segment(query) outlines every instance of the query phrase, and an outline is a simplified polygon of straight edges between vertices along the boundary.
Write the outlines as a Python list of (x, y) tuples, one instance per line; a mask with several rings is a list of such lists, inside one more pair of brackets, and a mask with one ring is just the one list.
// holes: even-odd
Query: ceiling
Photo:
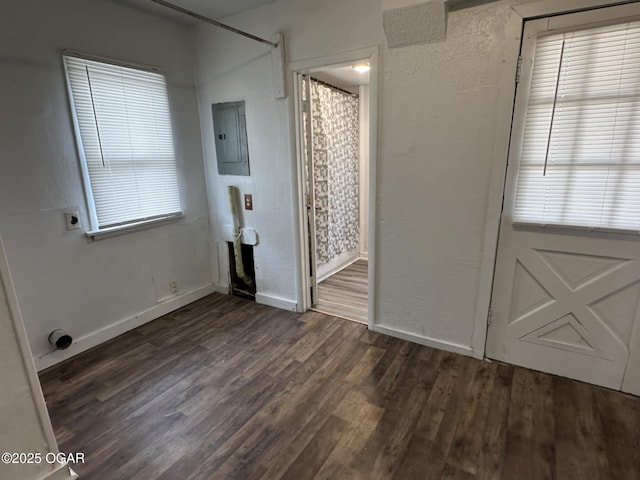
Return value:
[(370, 76), (369, 72), (365, 73), (360, 73), (354, 70), (351, 65), (340, 67), (324, 70), (311, 72), (311, 76), (345, 89), (357, 93), (357, 87), (360, 85), (368, 85)]
[[(268, 4), (272, 3), (276, 0), (165, 0), (171, 3), (204, 16), (214, 19), (220, 19), (238, 13)], [(111, 0), (111, 1), (172, 20), (185, 25), (192, 26), (198, 24), (200, 21), (155, 3), (150, 0)]]

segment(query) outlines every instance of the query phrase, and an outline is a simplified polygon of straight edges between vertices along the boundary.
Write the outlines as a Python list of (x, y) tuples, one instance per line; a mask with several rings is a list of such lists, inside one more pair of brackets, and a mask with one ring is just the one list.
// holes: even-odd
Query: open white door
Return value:
[(309, 252), (309, 283), (311, 306), (316, 305), (318, 298), (317, 266), (316, 253), (316, 208), (314, 175), (315, 171), (313, 144), (313, 132), (311, 108), (311, 85), (308, 77), (304, 75), (298, 75), (300, 98), (300, 117), (302, 125), (300, 127), (303, 137), (303, 150), (305, 169), (305, 176), (306, 180), (305, 185), (304, 199), (306, 211), (307, 232)]
[(0, 356), (3, 368), (0, 374), (0, 404), (2, 408), (2, 415), (0, 419), (0, 451), (5, 452), (0, 463), (0, 479), (10, 479), (70, 480), (79, 478), (67, 465), (53, 460), (64, 460), (65, 455), (58, 456), (59, 451), (36, 370), (10, 273), (2, 241), (0, 237)]
[(640, 25), (638, 4), (530, 21), (525, 25), (520, 82), (518, 86), (493, 292), (486, 355), (491, 358), (607, 387), (640, 394), (640, 367), (628, 362), (640, 349)]

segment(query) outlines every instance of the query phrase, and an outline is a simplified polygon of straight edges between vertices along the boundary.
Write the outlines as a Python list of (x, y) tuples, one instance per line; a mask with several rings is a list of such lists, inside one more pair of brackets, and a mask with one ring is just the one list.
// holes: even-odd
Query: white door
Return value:
[(300, 118), (301, 122), (300, 129), (302, 138), (305, 174), (304, 195), (304, 206), (307, 213), (306, 217), (307, 227), (306, 227), (309, 256), (308, 260), (309, 268), (309, 278), (310, 300), (312, 306), (316, 305), (318, 298), (317, 263), (316, 256), (316, 212), (317, 208), (315, 196), (315, 176), (313, 128), (312, 123), (311, 100), (311, 83), (309, 77), (304, 75), (298, 75), (299, 88), (300, 94)]
[(640, 14), (637, 4), (532, 21), (526, 23), (522, 51), (522, 69), (517, 95), (494, 282), (486, 355), (491, 358), (615, 389), (622, 389), (626, 372), (637, 377), (637, 366), (628, 366), (630, 354), (638, 347), (640, 288), (640, 32), (640, 22), (629, 16)]

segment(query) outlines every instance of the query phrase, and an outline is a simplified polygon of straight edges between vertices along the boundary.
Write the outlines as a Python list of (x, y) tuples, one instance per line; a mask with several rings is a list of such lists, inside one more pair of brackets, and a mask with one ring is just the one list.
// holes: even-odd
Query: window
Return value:
[(517, 223), (586, 227), (595, 229), (640, 231), (640, 21), (540, 37), (537, 42), (522, 143), (513, 219)]
[(88, 199), (92, 220), (92, 229), (96, 231), (135, 224), (181, 214), (181, 207), (166, 83), (164, 76), (159, 73), (64, 55), (64, 61), (82, 160)]

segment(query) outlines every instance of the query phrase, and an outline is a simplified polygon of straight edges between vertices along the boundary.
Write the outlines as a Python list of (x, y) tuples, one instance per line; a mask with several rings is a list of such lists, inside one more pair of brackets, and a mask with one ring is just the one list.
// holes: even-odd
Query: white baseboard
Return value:
[(227, 295), (231, 294), (230, 290), (230, 286), (217, 285), (213, 285), (214, 291), (220, 293)]
[(360, 258), (358, 250), (352, 250), (339, 255), (327, 263), (325, 264), (318, 264), (316, 274), (318, 283), (319, 283), (345, 269), (354, 263)]
[(148, 309), (132, 317), (124, 319), (78, 339), (66, 350), (57, 350), (34, 358), (38, 372), (118, 336), (197, 300), (217, 291), (226, 292), (219, 287), (210, 284), (180, 294), (167, 299)]
[(78, 475), (67, 465), (61, 465), (51, 472), (49, 472), (40, 480), (74, 480), (78, 479)]
[(469, 346), (454, 343), (421, 336), (411, 333), (398, 330), (392, 328), (379, 325), (374, 325), (371, 329), (376, 332), (391, 336), (422, 345), (437, 349), (460, 354), (467, 356), (473, 356), (473, 349)]
[(360, 252), (359, 257), (359, 259), (366, 260), (368, 261), (368, 252)]
[(325, 273), (321, 276), (318, 276), (317, 282), (320, 283), (352, 265), (357, 262), (361, 258), (358, 256), (353, 257), (329, 271)]
[(256, 293), (255, 298), (256, 303), (262, 304), (285, 310), (292, 311), (297, 311), (298, 304), (292, 301), (260, 293)]

